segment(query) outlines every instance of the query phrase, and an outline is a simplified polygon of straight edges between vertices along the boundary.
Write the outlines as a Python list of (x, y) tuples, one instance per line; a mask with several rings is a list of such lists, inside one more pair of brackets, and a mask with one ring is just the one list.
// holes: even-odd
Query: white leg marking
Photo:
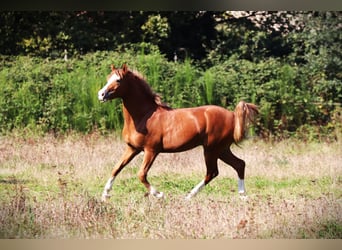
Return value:
[(191, 199), (194, 196), (205, 186), (205, 181), (203, 180), (198, 184), (196, 185), (186, 197), (187, 200)]
[(102, 201), (106, 201), (108, 197), (109, 198), (110, 197), (109, 193), (112, 188), (113, 183), (115, 179), (115, 177), (110, 177), (112, 178), (109, 178), (104, 188), (104, 190), (102, 196)]
[(245, 189), (244, 180), (239, 178), (238, 181), (238, 190), (239, 194), (244, 194), (245, 193)]
[(162, 198), (164, 196), (163, 192), (160, 192), (156, 190), (153, 186), (150, 186), (150, 194), (152, 194), (154, 196), (158, 198)]
[(248, 195), (247, 197), (245, 189), (244, 180), (242, 179), (238, 179), (238, 191), (240, 195), (240, 199), (245, 200), (249, 199), (248, 198)]

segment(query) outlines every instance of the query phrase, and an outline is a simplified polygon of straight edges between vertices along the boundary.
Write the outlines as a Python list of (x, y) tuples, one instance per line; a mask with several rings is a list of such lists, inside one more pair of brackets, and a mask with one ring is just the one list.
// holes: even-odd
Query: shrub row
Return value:
[(141, 47), (124, 51), (102, 52), (91, 53), (67, 60), (60, 59), (50, 60), (25, 56), (1, 58), (0, 79), (0, 130), (4, 133), (14, 130), (29, 129), (30, 131), (64, 133), (71, 130), (87, 133), (96, 129), (105, 132), (111, 130), (120, 130), (123, 124), (120, 101), (116, 100), (110, 103), (101, 104), (97, 99), (97, 92), (104, 84), (112, 63), (118, 66), (125, 62), (132, 68), (141, 72), (155, 91), (162, 95), (163, 101), (176, 108), (211, 104), (220, 105), (233, 110), (239, 100), (256, 103), (260, 108), (260, 113), (255, 130), (256, 134), (265, 137), (275, 136), (279, 137), (298, 136), (308, 139), (333, 138), (341, 131), (341, 118), (340, 114), (342, 85), (338, 80), (327, 80), (325, 76), (314, 70), (279, 60), (270, 58), (257, 63), (245, 60), (239, 60), (233, 56), (227, 60), (205, 69), (188, 60), (181, 62), (169, 62), (154, 47)]

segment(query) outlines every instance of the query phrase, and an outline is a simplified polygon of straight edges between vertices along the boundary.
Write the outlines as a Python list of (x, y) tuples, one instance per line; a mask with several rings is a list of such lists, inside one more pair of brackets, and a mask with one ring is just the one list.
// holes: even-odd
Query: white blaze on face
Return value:
[(112, 83), (120, 80), (120, 76), (115, 73), (113, 73), (106, 84), (98, 93), (98, 99), (101, 101), (103, 101), (106, 93), (107, 89)]

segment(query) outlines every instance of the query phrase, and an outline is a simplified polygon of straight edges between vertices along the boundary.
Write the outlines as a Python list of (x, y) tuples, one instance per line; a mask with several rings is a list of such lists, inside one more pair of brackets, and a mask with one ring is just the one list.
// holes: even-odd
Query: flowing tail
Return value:
[(254, 120), (254, 116), (259, 113), (258, 110), (257, 106), (251, 103), (245, 103), (244, 101), (240, 101), (237, 105), (234, 112), (235, 118), (235, 120), (234, 135), (233, 135), (235, 143), (237, 143), (243, 139), (245, 132), (247, 126), (249, 122), (253, 122)]

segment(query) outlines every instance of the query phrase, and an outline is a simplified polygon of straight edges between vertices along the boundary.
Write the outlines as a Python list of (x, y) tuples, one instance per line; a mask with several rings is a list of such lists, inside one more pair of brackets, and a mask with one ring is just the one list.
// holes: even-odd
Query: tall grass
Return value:
[(259, 141), (248, 140), (243, 143), (241, 148), (233, 146), (232, 151), (246, 161), (246, 186), (249, 198), (245, 201), (240, 200), (237, 194), (237, 176), (233, 169), (219, 161), (220, 174), (191, 201), (185, 201), (184, 197), (203, 177), (205, 173), (204, 161), (201, 148), (182, 153), (159, 155), (152, 167), (148, 177), (151, 183), (166, 194), (166, 198), (161, 200), (144, 196), (146, 190), (137, 177), (138, 168), (142, 162), (142, 155), (138, 155), (120, 174), (115, 181), (109, 202), (103, 204), (99, 201), (103, 187), (114, 164), (123, 152), (123, 142), (112, 135), (102, 136), (98, 132), (84, 136), (77, 135), (57, 138), (52, 136), (23, 138), (19, 136), (0, 137), (0, 238), (106, 238), (185, 239), (266, 238), (341, 238), (341, 190), (342, 179), (340, 165), (341, 160), (340, 143), (325, 144), (313, 143), (309, 144), (293, 140), (289, 140), (274, 144), (269, 144)]
[(198, 70), (192, 66), (190, 59), (186, 59), (183, 64), (174, 64), (176, 69), (175, 74), (173, 78), (173, 94), (171, 99), (171, 103), (176, 107), (190, 107), (197, 106), (203, 104), (202, 96), (202, 90), (199, 85), (197, 80), (199, 76)]
[(205, 92), (206, 102), (209, 104), (213, 104), (214, 102), (214, 89), (215, 85), (214, 76), (212, 72), (208, 71), (206, 71), (203, 75), (203, 83)]

